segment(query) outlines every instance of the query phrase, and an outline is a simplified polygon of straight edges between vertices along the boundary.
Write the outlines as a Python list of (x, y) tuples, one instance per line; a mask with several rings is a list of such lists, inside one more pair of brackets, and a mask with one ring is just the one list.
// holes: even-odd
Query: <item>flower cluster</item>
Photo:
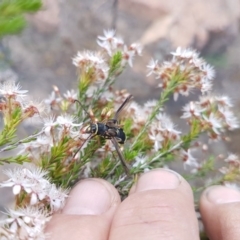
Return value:
[[(77, 67), (80, 72), (80, 88), (87, 90), (87, 96), (90, 98), (97, 93), (106, 94), (106, 89), (108, 89), (108, 86), (112, 84), (112, 78), (120, 74), (123, 70), (127, 63), (131, 66), (133, 61), (134, 57), (140, 55), (142, 50), (140, 45), (135, 43), (128, 46), (124, 43), (122, 39), (115, 36), (115, 30), (109, 30), (104, 32), (104, 36), (99, 36), (97, 41), (99, 45), (103, 50), (103, 52), (93, 52), (89, 51), (79, 52), (77, 54), (73, 59), (73, 64)], [(105, 91), (100, 90), (104, 87)], [(109, 100), (109, 96), (105, 98)], [(106, 82), (111, 83), (106, 85)], [(97, 95), (98, 98), (101, 95)]]
[(180, 136), (181, 132), (175, 129), (175, 127), (173, 123), (169, 117), (164, 114), (158, 114), (155, 119), (152, 123), (149, 129), (149, 138), (153, 141), (154, 147), (154, 149), (157, 153), (160, 149), (164, 149), (169, 148), (169, 144), (173, 144), (180, 140)]
[(7, 80), (9, 81), (4, 81), (4, 82), (0, 84), (0, 94), (7, 99), (11, 98), (14, 99), (18, 99), (26, 96), (27, 90), (21, 90), (21, 86), (14, 81), (12, 80)]
[(225, 166), (219, 169), (220, 172), (224, 175), (223, 180), (225, 184), (227, 183), (231, 183), (233, 182), (239, 185), (240, 187), (240, 161), (239, 157), (235, 154), (229, 154), (227, 158), (224, 160), (227, 164), (227, 166)]
[(42, 129), (39, 133), (35, 135), (33, 140), (28, 142), (20, 144), (20, 149), (18, 154), (23, 154), (27, 156), (30, 160), (34, 162), (39, 163), (39, 159), (46, 157), (51, 158), (53, 153), (52, 152), (53, 149), (59, 147), (57, 146), (62, 146), (66, 152), (65, 157), (65, 162), (75, 154), (74, 152), (78, 147), (80, 145), (84, 142), (88, 135), (81, 132), (83, 131), (82, 127), (82, 123), (76, 123), (76, 119), (72, 115), (64, 114), (60, 115), (55, 119), (55, 117), (51, 115), (47, 117), (43, 118), (43, 125)]
[(189, 49), (185, 49), (177, 48), (176, 52), (172, 53), (173, 57), (171, 61), (165, 62), (161, 65), (159, 65), (157, 60), (151, 60), (148, 66), (147, 66), (150, 70), (148, 75), (154, 74), (156, 78), (160, 80), (159, 87), (162, 87), (164, 89), (169, 88), (174, 88), (174, 99), (177, 100), (179, 94), (186, 96), (194, 89), (200, 89), (203, 94), (210, 91), (212, 87), (212, 81), (214, 77), (215, 73), (212, 67), (205, 62), (204, 59), (200, 58), (198, 53), (193, 50)]
[(109, 68), (103, 57), (98, 53), (88, 51), (86, 52), (78, 52), (76, 57), (73, 58), (73, 64), (80, 69), (83, 78), (84, 74), (89, 75), (89, 79), (92, 83), (97, 81), (101, 82), (105, 81), (108, 76), (108, 74)]
[(211, 140), (220, 140), (222, 136), (222, 132), (226, 130), (233, 130), (239, 128), (239, 124), (237, 118), (233, 113), (231, 109), (233, 106), (227, 96), (216, 96), (208, 95), (206, 96), (202, 96), (199, 101), (191, 102), (183, 107), (183, 112), (182, 118), (187, 119), (190, 125), (194, 125), (198, 124), (202, 132), (207, 132)]
[(1, 133), (0, 138), (0, 146), (4, 145), (11, 142), (16, 136), (16, 128), (22, 123), (26, 120), (32, 119), (34, 117), (40, 117), (44, 114), (45, 108), (43, 102), (39, 102), (35, 101), (27, 100), (26, 96), (27, 90), (22, 90), (19, 84), (14, 81), (15, 80), (9, 79), (11, 80), (7, 80), (0, 84), (0, 111), (2, 112), (3, 116), (4, 127)]
[(30, 207), (23, 208), (19, 208), (15, 210), (9, 210), (7, 214), (9, 214), (7, 218), (1, 222), (0, 231), (0, 237), (2, 240), (17, 239), (39, 240), (43, 240), (47, 239), (48, 235), (44, 233), (44, 229), (46, 224), (50, 219), (49, 215), (47, 211), (38, 209), (39, 208), (28, 206)]
[(140, 56), (142, 51), (142, 48), (140, 44), (134, 43), (129, 46), (125, 45), (123, 40), (122, 39), (115, 36), (115, 30), (107, 30), (109, 31), (104, 31), (104, 36), (98, 36), (98, 42), (97, 40), (98, 45), (104, 49), (108, 54), (109, 56), (113, 56), (117, 52), (121, 52), (122, 58), (122, 64), (120, 65), (124, 66), (127, 62), (132, 68), (132, 62), (134, 57), (136, 56)]
[(53, 90), (47, 99), (44, 101), (47, 107), (48, 112), (53, 112), (51, 111), (56, 110), (66, 112), (70, 109), (74, 111), (76, 110), (76, 108), (74, 102), (77, 98), (77, 94), (76, 90), (67, 90), (67, 92), (63, 94), (63, 97), (61, 94), (57, 86), (53, 86)]
[(6, 117), (6, 121), (8, 118), (10, 119), (11, 114), (18, 109), (21, 113), (21, 118), (19, 121), (23, 122), (22, 121), (35, 115), (40, 115), (45, 111), (45, 107), (43, 103), (44, 102), (39, 102), (31, 100), (27, 100), (24, 98), (28, 95), (25, 94), (29, 91), (27, 90), (21, 90), (21, 88), (20, 84), (12, 80), (7, 80), (0, 84), (0, 95), (2, 98), (0, 104), (0, 109), (4, 114)]
[(20, 205), (27, 205), (43, 207), (44, 205), (48, 205), (53, 213), (61, 209), (64, 205), (67, 195), (68, 191), (60, 188), (57, 188), (55, 184), (51, 184), (47, 176), (47, 172), (39, 168), (32, 164), (31, 166), (13, 169), (14, 170), (6, 170), (5, 173), (9, 178), (9, 179), (1, 183), (0, 187), (12, 187), (13, 194), (20, 197), (27, 193), (28, 197), (24, 200), (28, 202), (24, 202)]
[[(157, 101), (155, 100), (150, 100), (145, 103), (142, 106), (135, 101), (132, 101), (126, 109), (125, 113), (128, 118), (129, 116), (132, 120), (131, 130), (133, 134), (137, 134), (144, 125), (146, 122), (148, 117), (156, 106), (157, 106)], [(124, 91), (124, 95), (123, 93), (115, 99), (115, 102), (116, 106), (119, 106), (119, 100), (117, 103), (117, 99), (120, 98), (122, 102), (125, 97), (125, 95), (128, 95), (128, 93)]]

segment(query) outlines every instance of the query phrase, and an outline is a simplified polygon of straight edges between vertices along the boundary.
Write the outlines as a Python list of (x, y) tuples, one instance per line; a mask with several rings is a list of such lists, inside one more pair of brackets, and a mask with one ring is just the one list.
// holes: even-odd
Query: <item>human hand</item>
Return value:
[[(181, 240), (195, 240), (199, 239), (199, 233), (197, 220), (194, 208), (193, 198), (191, 189), (188, 183), (179, 175), (172, 171), (164, 169), (157, 169), (143, 174), (132, 188), (127, 198), (122, 203), (117, 191), (111, 184), (104, 180), (100, 179), (88, 179), (81, 181), (75, 186), (71, 192), (68, 200), (61, 214), (55, 214), (47, 226), (46, 232), (50, 233), (50, 239), (56, 239), (61, 240), (65, 239), (102, 240), (116, 240), (121, 239), (128, 240), (158, 240), (162, 239)], [(240, 240), (240, 229), (238, 225), (240, 221), (240, 193), (232, 189), (220, 186), (216, 186), (208, 189), (203, 193), (200, 202), (200, 208), (204, 224), (211, 240)]]

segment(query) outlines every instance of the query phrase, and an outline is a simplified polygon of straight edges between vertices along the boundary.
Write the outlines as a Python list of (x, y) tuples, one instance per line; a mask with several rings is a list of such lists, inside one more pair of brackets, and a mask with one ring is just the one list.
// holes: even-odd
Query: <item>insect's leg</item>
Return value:
[(73, 158), (71, 159), (74, 159), (75, 158), (77, 154), (88, 140), (89, 140), (96, 135), (92, 134), (90, 134), (85, 140), (83, 143), (77, 150), (74, 154)]
[(129, 169), (125, 161), (121, 151), (120, 150), (117, 142), (115, 138), (113, 137), (111, 140), (113, 144), (114, 145), (117, 152), (122, 165), (126, 174), (129, 175)]

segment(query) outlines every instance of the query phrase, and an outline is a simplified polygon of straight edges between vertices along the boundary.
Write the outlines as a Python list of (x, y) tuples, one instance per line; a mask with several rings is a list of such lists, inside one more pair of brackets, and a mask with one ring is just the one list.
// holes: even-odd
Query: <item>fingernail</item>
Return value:
[(138, 181), (134, 192), (139, 192), (148, 190), (159, 189), (174, 189), (178, 187), (181, 182), (181, 178), (180, 177), (176, 172), (166, 169), (156, 169), (143, 174), (139, 179)]
[(229, 203), (234, 202), (239, 202), (240, 200), (240, 192), (237, 190), (236, 189), (224, 186), (213, 186), (206, 191), (206, 196), (209, 201), (215, 204)]
[(63, 210), (64, 215), (65, 214), (88, 215), (99, 215), (105, 212), (110, 208), (112, 201), (112, 196), (109, 189), (108, 188), (104, 183), (93, 179), (88, 179), (80, 182), (72, 191)]

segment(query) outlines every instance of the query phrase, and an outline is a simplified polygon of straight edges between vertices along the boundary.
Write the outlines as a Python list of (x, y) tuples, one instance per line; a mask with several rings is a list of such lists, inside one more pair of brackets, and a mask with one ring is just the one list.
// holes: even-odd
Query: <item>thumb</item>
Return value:
[(122, 239), (127, 240), (134, 240), (132, 239), (145, 240), (147, 239), (156, 240), (162, 239), (167, 240), (175, 240), (179, 239), (190, 240), (198, 240), (199, 236), (197, 220), (194, 209), (193, 198), (191, 189), (188, 183), (178, 174), (172, 171), (162, 169), (158, 169), (146, 173), (142, 175), (136, 185), (132, 189), (129, 196), (121, 203), (116, 212), (113, 220), (109, 239), (114, 240), (118, 240)]
[(50, 234), (50, 240), (76, 239), (99, 240), (106, 240), (108, 236), (111, 222), (116, 209), (120, 203), (120, 197), (116, 189), (111, 184), (104, 180), (98, 179), (86, 179), (77, 184), (72, 190), (64, 208), (62, 214), (55, 214), (47, 226), (46, 232)]

